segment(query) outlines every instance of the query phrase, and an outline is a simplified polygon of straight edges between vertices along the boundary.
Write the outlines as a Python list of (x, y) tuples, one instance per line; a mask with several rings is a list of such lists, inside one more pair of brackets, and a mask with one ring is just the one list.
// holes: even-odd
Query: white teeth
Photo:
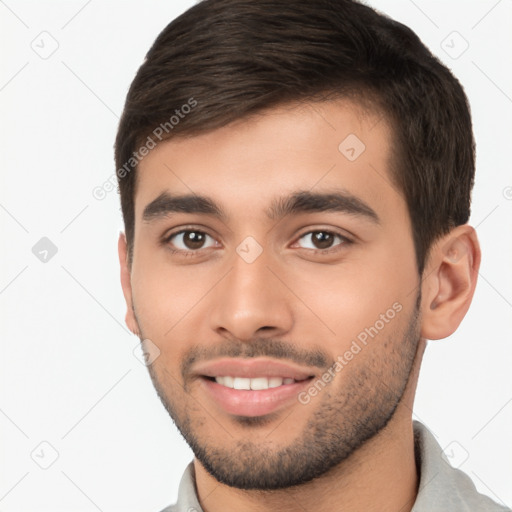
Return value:
[(225, 376), (220, 378), (223, 379), (223, 383), (222, 384), (228, 387), (233, 388), (234, 386), (234, 378), (229, 376)]
[(283, 379), (279, 377), (272, 377), (268, 379), (269, 388), (277, 387), (282, 385), (283, 383)]
[(282, 385), (292, 384), (296, 381), (292, 378), (271, 377), (269, 378), (265, 377), (249, 378), (226, 376), (219, 376), (214, 379), (217, 383), (229, 388), (243, 390), (263, 390), (278, 387)]
[(250, 379), (250, 386), (252, 390), (261, 390), (268, 389), (268, 379), (265, 377), (259, 377), (261, 378), (256, 378)]
[(233, 388), (235, 389), (244, 390), (250, 390), (251, 388), (251, 379), (247, 378), (234, 377)]

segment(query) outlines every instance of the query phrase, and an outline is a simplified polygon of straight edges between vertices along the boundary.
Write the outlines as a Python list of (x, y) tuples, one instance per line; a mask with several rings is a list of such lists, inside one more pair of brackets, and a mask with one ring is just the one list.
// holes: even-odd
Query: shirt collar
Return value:
[[(499, 506), (490, 499), (478, 493), (470, 478), (463, 472), (451, 466), (448, 458), (443, 451), (432, 433), (422, 423), (414, 421), (414, 430), (415, 453), (419, 472), (419, 485), (417, 497), (411, 512), (430, 512), (434, 511), (469, 512), (477, 510), (481, 512), (511, 512), (511, 509)], [(195, 469), (192, 461), (187, 467), (180, 482), (178, 494), (178, 500), (175, 506), (161, 512), (203, 512), (198, 500), (196, 489)], [(454, 450), (465, 450), (459, 443), (453, 442), (445, 449), (448, 456), (453, 456)]]

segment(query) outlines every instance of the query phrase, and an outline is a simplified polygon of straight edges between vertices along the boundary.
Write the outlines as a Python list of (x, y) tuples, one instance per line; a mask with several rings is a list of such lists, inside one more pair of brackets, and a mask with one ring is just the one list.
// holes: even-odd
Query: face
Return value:
[(135, 205), (136, 219), (128, 318), (137, 323), (141, 338), (157, 356), (148, 369), (162, 402), (201, 463), (218, 481), (243, 489), (276, 489), (307, 482), (337, 465), (385, 427), (402, 398), (419, 341), (418, 276), (409, 217), (404, 198), (392, 184), (390, 169), (392, 132), (386, 122), (345, 100), (277, 108), (198, 137), (170, 140), (153, 149), (139, 165)]

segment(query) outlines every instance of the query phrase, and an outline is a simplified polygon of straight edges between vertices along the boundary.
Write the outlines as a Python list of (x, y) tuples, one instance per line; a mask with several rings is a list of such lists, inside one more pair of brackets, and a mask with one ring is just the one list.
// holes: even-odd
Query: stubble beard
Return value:
[[(172, 398), (184, 393), (182, 389), (167, 394), (165, 389), (177, 388), (174, 379), (167, 379), (162, 372), (158, 376), (155, 367), (148, 367), (153, 384), (161, 401), (178, 429), (201, 464), (216, 480), (229, 486), (246, 490), (276, 490), (303, 484), (321, 476), (344, 461), (367, 441), (377, 435), (391, 420), (403, 396), (412, 371), (420, 337), (419, 324), (419, 298), (415, 308), (404, 328), (390, 332), (386, 338), (382, 332), (362, 350), (368, 354), (364, 365), (356, 363), (358, 356), (339, 372), (345, 380), (343, 387), (335, 395), (331, 385), (325, 388), (307, 405), (300, 405), (298, 401), (296, 407), (316, 406), (301, 434), (297, 436), (286, 446), (277, 446), (271, 442), (255, 442), (250, 440), (251, 430), (277, 420), (274, 414), (255, 418), (237, 417), (232, 419), (247, 432), (238, 441), (226, 434), (218, 445), (206, 442), (198, 432), (211, 418), (189, 398), (190, 407), (181, 407)], [(371, 352), (375, 344), (393, 347), (384, 360), (381, 351)], [(284, 423), (294, 420), (292, 414), (280, 420)], [(232, 440), (228, 446), (221, 446), (224, 439)], [(331, 383), (336, 383), (336, 377)]]

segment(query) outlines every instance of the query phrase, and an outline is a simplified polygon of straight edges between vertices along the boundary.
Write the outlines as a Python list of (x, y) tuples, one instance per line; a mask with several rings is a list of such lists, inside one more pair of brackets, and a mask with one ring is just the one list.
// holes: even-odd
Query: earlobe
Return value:
[(468, 310), (472, 300), (476, 286), (481, 257), (480, 248), (475, 229), (468, 225), (463, 225), (455, 228), (435, 243), (429, 255), (429, 259), (424, 272), (425, 277), (422, 282), (422, 337), (433, 340), (445, 338), (450, 335), (457, 329)]
[(128, 260), (128, 251), (125, 233), (121, 232), (118, 241), (118, 251), (120, 266), (120, 274), (122, 289), (126, 304), (127, 310), (125, 318), (125, 321), (130, 331), (135, 335), (140, 336), (140, 332), (138, 324), (135, 317), (133, 305), (131, 279), (131, 272)]

